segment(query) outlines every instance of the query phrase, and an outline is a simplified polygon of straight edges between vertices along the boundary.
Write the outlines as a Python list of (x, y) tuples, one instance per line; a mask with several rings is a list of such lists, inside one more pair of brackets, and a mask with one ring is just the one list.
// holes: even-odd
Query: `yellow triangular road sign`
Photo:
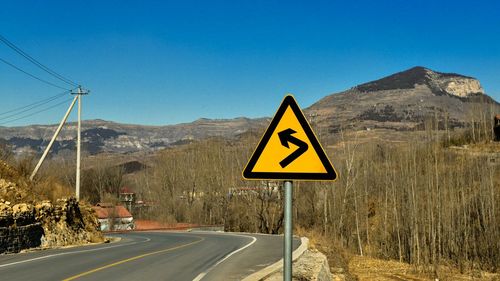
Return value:
[(338, 177), (336, 172), (295, 100), (292, 95), (287, 95), (284, 99), (243, 172), (243, 177), (247, 179), (272, 179), (295, 180), (334, 180)]

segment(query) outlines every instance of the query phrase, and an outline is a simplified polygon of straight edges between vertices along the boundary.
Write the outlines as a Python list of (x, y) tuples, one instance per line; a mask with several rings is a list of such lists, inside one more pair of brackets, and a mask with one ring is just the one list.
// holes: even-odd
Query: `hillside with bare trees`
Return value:
[[(296, 182), (294, 196), (294, 215), (297, 228), (312, 231), (351, 253), (407, 262), (432, 275), (440, 276), (440, 265), (451, 265), (465, 272), (473, 270), (498, 271), (500, 264), (500, 206), (500, 164), (491, 161), (493, 155), (500, 155), (500, 145), (480, 139), (468, 145), (476, 148), (488, 147), (489, 153), (468, 153), (449, 145), (471, 135), (469, 131), (447, 135), (445, 131), (435, 130), (430, 122), (426, 131), (412, 133), (423, 141), (394, 143), (380, 142), (366, 143), (361, 140), (360, 131), (342, 131), (339, 140), (328, 144), (328, 153), (339, 171), (340, 179), (334, 183)], [(169, 222), (186, 222), (223, 225), (226, 230), (271, 233), (282, 233), (283, 216), (282, 183), (269, 181), (242, 181), (241, 172), (258, 140), (258, 134), (246, 134), (234, 142), (221, 139), (211, 139), (162, 151), (153, 159), (153, 166), (138, 173), (130, 182), (144, 200), (155, 202), (155, 206), (147, 216)]]
[[(493, 117), (498, 110), (498, 103), (480, 92), (454, 96), (449, 91), (458, 89), (447, 84), (450, 79), (468, 89), (483, 90), (473, 78), (452, 74), (438, 73), (418, 68), (410, 71), (413, 76), (402, 79), (400, 74), (361, 85), (345, 93), (326, 97), (305, 111), (329, 157), (340, 174), (337, 182), (295, 182), (293, 212), (296, 231), (316, 238), (317, 244), (338, 266), (346, 268), (351, 255), (403, 262), (430, 278), (445, 278), (450, 267), (465, 275), (485, 271), (497, 274), (500, 268), (500, 156), (500, 143), (494, 142)], [(283, 183), (278, 181), (243, 181), (242, 172), (265, 128), (254, 124), (236, 133), (196, 138), (152, 152), (129, 154), (99, 153), (85, 157), (82, 175), (82, 197), (93, 205), (99, 202), (118, 202), (120, 188), (127, 186), (134, 190), (137, 200), (147, 207), (134, 214), (136, 218), (168, 223), (187, 223), (223, 226), (226, 231), (253, 232), (279, 234), (283, 232)], [(65, 157), (53, 157), (41, 171), (41, 181), (34, 186), (34, 194), (52, 199), (73, 193), (68, 187), (74, 185), (74, 164)], [(33, 168), (33, 156), (16, 157), (4, 141), (0, 150), (0, 158), (9, 160), (25, 178)], [(401, 118), (405, 105), (400, 100), (434, 104), (405, 119)], [(369, 103), (379, 97), (386, 102), (382, 109)], [(338, 112), (344, 123), (331, 119)], [(366, 109), (362, 113), (351, 111), (354, 107)], [(210, 128), (220, 130), (214, 122)]]

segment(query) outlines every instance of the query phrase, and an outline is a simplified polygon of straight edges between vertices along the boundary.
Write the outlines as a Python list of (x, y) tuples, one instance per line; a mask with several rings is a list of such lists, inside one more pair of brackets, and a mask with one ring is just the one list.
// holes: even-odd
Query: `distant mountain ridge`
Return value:
[[(437, 117), (442, 127), (445, 121), (449, 128), (463, 127), (470, 119), (470, 115), (478, 111), (488, 114), (493, 112), (500, 113), (500, 104), (486, 94), (478, 80), (461, 74), (437, 72), (424, 67), (415, 67), (374, 81), (361, 84), (345, 91), (327, 96), (304, 110), (307, 117), (316, 127), (335, 134), (343, 127), (352, 127), (356, 129), (368, 129), (385, 128), (397, 130), (418, 130), (429, 116)], [(210, 119), (202, 118), (190, 123), (162, 126), (153, 126), (125, 124), (102, 120), (89, 120), (83, 122), (82, 134), (84, 150), (92, 154), (103, 152), (126, 153), (141, 151), (153, 151), (210, 137), (221, 137), (231, 139), (250, 131), (262, 132), (269, 123), (270, 118), (252, 119), (241, 117), (232, 119)], [(9, 143), (17, 154), (29, 152), (40, 153), (47, 144), (57, 125), (31, 125), (22, 127), (0, 127), (0, 140)], [(71, 150), (75, 148), (76, 123), (68, 123), (55, 144), (53, 151)]]
[[(125, 124), (102, 120), (86, 120), (82, 122), (82, 137), (84, 150), (92, 154), (103, 152), (124, 153), (139, 151), (153, 151), (168, 147), (191, 142), (191, 141), (215, 136), (227, 138), (232, 138), (248, 131), (260, 129), (266, 122), (268, 118), (252, 119), (242, 117), (233, 119), (199, 119), (191, 123), (161, 126), (156, 126)], [(40, 153), (48, 143), (57, 126), (58, 125), (34, 125), (19, 127), (0, 127), (0, 138), (11, 144), (16, 154), (29, 153)], [(54, 145), (53, 149), (56, 153), (65, 149), (74, 149), (76, 136), (77, 124), (73, 122), (65, 125)]]
[(486, 94), (478, 80), (468, 76), (452, 73), (441, 73), (422, 67), (415, 67), (380, 79), (359, 85), (343, 92), (326, 96), (305, 110), (321, 127), (325, 127), (332, 132), (338, 131), (342, 126), (353, 126), (358, 129), (369, 128), (387, 128), (399, 130), (413, 130), (422, 125), (425, 119), (431, 116), (436, 117), (442, 123), (446, 121), (450, 127), (462, 127), (470, 121), (469, 116), (474, 111), (482, 110), (487, 111), (498, 111), (500, 104)]
[(454, 73), (444, 73), (433, 71), (423, 67), (417, 66), (402, 72), (391, 75), (378, 80), (362, 84), (355, 87), (357, 89), (363, 92), (369, 92), (386, 90), (405, 89), (413, 89), (417, 84), (426, 85), (436, 94), (449, 94), (463, 97), (478, 94), (485, 94), (479, 82), (474, 78)]

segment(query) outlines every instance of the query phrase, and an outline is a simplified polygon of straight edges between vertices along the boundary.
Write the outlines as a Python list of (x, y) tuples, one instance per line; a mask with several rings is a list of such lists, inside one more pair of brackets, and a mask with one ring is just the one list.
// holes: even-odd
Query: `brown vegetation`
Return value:
[[(424, 142), (391, 144), (373, 143), (361, 143), (353, 132), (345, 134), (344, 141), (331, 146), (330, 155), (341, 175), (337, 183), (296, 183), (294, 212), (296, 225), (311, 230), (315, 229), (334, 244), (355, 253), (405, 261), (438, 274), (439, 265), (448, 263), (457, 266), (463, 270), (478, 268), (494, 271), (498, 270), (500, 246), (496, 237), (500, 237), (498, 201), (499, 197), (498, 166), (485, 164), (485, 157), (450, 152), (443, 145), (444, 133), (429, 129)], [(254, 181), (246, 182), (241, 180), (241, 171), (258, 139), (257, 134), (248, 134), (235, 143), (217, 139), (211, 139), (163, 151), (157, 156), (152, 167), (125, 181), (134, 186), (139, 198), (152, 203), (154, 207), (148, 217), (171, 223), (184, 222), (207, 224), (224, 224), (227, 230), (274, 233), (282, 232), (282, 191), (279, 183)]]
[[(456, 132), (439, 131), (429, 120), (422, 142), (390, 143), (362, 143), (355, 132), (345, 132), (340, 142), (332, 143), (328, 152), (340, 174), (340, 181), (332, 183), (296, 182), (294, 196), (294, 217), (296, 226), (315, 231), (339, 247), (360, 255), (368, 255), (408, 262), (438, 278), (440, 265), (446, 264), (458, 267), (463, 272), (480, 269), (496, 272), (500, 265), (500, 208), (498, 203), (500, 198), (500, 166), (488, 165), (487, 156), (453, 152), (447, 149), (446, 139), (455, 137)], [(241, 172), (258, 139), (256, 134), (247, 134), (236, 142), (214, 139), (196, 142), (179, 148), (168, 149), (160, 153), (151, 168), (145, 170), (135, 178), (139, 197), (154, 202), (155, 206), (150, 216), (168, 222), (186, 222), (206, 224), (224, 224), (227, 230), (272, 233), (281, 233), (283, 218), (282, 188), (279, 182), (256, 181), (246, 182), (241, 179)], [(480, 142), (492, 133), (478, 124), (474, 128), (474, 142)]]
[[(420, 272), (416, 267), (409, 264), (392, 260), (385, 260), (364, 256), (353, 256), (349, 262), (349, 269), (351, 273), (357, 277), (359, 281), (434, 281), (437, 279), (430, 275)], [(474, 280), (495, 281), (500, 280), (500, 275), (477, 270), (467, 274), (462, 274), (455, 268), (444, 265), (439, 268), (439, 280), (446, 281), (470, 281)]]
[[(443, 268), (455, 267), (464, 273), (482, 270), (498, 272), (500, 264), (500, 165), (488, 161), (489, 154), (499, 152), (496, 146), (489, 144), (493, 138), (492, 119), (488, 113), (478, 111), (469, 115), (470, 123), (465, 130), (454, 131), (437, 117), (426, 119), (423, 125), (424, 130), (416, 132), (397, 132), (406, 136), (391, 143), (386, 130), (377, 135), (376, 131), (356, 131), (342, 130), (334, 137), (318, 129), (320, 139), (341, 177), (336, 183), (294, 182), (294, 218), (295, 226), (315, 237), (319, 248), (327, 253), (333, 266), (346, 267), (350, 253), (410, 263), (416, 271), (423, 271), (431, 277), (443, 278)], [(242, 181), (241, 173), (260, 137), (259, 133), (246, 133), (235, 140), (212, 138), (164, 150), (155, 155), (145, 168), (127, 176), (121, 167), (112, 161), (97, 161), (83, 172), (82, 196), (93, 203), (104, 200), (111, 201), (123, 184), (131, 185), (139, 199), (152, 206), (140, 215), (145, 219), (152, 219), (171, 224), (179, 222), (209, 225), (224, 225), (226, 230), (271, 233), (281, 233), (283, 221), (283, 193), (281, 182), (265, 181)], [(74, 182), (74, 166), (63, 165), (55, 160), (45, 170), (45, 174), (54, 173), (54, 178), (66, 183)], [(50, 188), (55, 193), (72, 192), (64, 189), (65, 183), (58, 189), (39, 180), (34, 191), (50, 200), (50, 193), (43, 193)], [(470, 153), (466, 148), (462, 154), (451, 148), (466, 144), (485, 153)], [(339, 265), (331, 261), (342, 252)]]

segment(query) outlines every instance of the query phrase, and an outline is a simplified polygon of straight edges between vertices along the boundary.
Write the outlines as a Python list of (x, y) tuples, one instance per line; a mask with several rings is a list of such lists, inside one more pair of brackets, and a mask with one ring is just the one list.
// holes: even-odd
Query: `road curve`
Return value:
[[(282, 256), (282, 236), (201, 232), (131, 232), (113, 235), (121, 238), (121, 242), (88, 246), (49, 250), (18, 254), (0, 255), (0, 280), (185, 280), (238, 280), (279, 260)], [(299, 240), (294, 240), (294, 249), (300, 244)]]

